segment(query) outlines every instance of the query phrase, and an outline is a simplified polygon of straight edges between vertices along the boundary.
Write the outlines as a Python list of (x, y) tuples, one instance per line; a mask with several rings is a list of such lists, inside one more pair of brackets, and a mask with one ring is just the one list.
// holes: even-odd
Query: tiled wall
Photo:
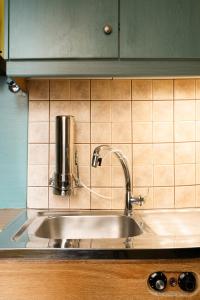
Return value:
[[(110, 209), (119, 209), (124, 207), (124, 181), (122, 169), (117, 160), (111, 155), (106, 156), (101, 167), (95, 169), (90, 167), (91, 154), (95, 146), (101, 144), (111, 144), (115, 147), (122, 150), (127, 157), (132, 174), (134, 195), (140, 194), (147, 197), (144, 208), (194, 207), (200, 205), (200, 80), (191, 79), (161, 80), (81, 80), (54, 79), (50, 80), (29, 80), (29, 146), (28, 207), (39, 208), (49, 208)], [(75, 116), (77, 124), (76, 133), (76, 140), (79, 156), (81, 179), (90, 187), (96, 191), (111, 198), (105, 200), (89, 193), (83, 189), (78, 189), (77, 194), (67, 199), (52, 195), (52, 190), (48, 186), (48, 179), (54, 171), (55, 141), (54, 133), (55, 123), (55, 116), (61, 114), (71, 114)]]

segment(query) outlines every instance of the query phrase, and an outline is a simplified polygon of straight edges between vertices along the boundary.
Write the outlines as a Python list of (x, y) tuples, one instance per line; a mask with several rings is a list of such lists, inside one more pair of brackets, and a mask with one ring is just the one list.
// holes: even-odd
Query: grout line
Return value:
[[(90, 161), (91, 159), (91, 154), (92, 156), (91, 149), (92, 151), (91, 147), (92, 143), (91, 142), (91, 136), (92, 132), (91, 127), (92, 113), (91, 111), (92, 107), (91, 103), (92, 104), (91, 96), (92, 92), (91, 88), (92, 89), (91, 85), (92, 87), (92, 81), (91, 79), (89, 80), (90, 86)], [(89, 186), (91, 190), (91, 185), (92, 177), (91, 172), (92, 174), (91, 163), (90, 166), (90, 186)], [(90, 209), (91, 211), (92, 203), (92, 198), (91, 200), (92, 196), (90, 191)]]
[[(154, 107), (153, 86), (153, 80), (151, 80), (151, 95), (152, 111), (151, 116), (152, 128), (151, 145), (152, 145), (151, 150), (152, 148), (152, 165), (151, 163), (152, 167), (152, 195), (153, 199), (152, 200), (153, 204), (153, 208), (155, 208), (154, 197), (154, 180), (155, 182), (154, 175), (154, 162), (153, 155), (154, 145), (153, 147), (154, 143), (154, 124), (153, 119)], [(149, 189), (151, 187), (148, 187), (148, 191)]]
[(197, 144), (196, 139), (197, 141), (197, 102), (196, 97), (197, 99), (196, 94), (196, 78), (195, 80), (195, 207), (197, 207), (197, 199), (196, 194), (197, 186), (196, 188), (197, 184)]
[(173, 83), (173, 162), (174, 168), (173, 166), (174, 172), (174, 209), (176, 205), (175, 192), (176, 183), (175, 179), (176, 181), (175, 171), (176, 167), (175, 160), (175, 144), (176, 146), (175, 139), (175, 92), (174, 88), (175, 88), (174, 80), (172, 81)]
[(47, 191), (48, 195), (48, 208), (49, 210), (49, 205), (50, 191), (49, 193), (50, 189), (49, 184), (50, 168), (50, 91), (51, 93), (50, 88), (51, 81), (49, 79), (49, 117), (48, 126), (49, 130), (48, 135), (48, 193)]

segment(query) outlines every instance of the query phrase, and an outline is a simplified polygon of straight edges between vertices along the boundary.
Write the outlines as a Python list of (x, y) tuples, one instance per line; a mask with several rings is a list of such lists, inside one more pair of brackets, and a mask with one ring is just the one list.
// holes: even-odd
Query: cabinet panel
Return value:
[(120, 58), (164, 58), (169, 59), (192, 58), (200, 58), (200, 0), (121, 0), (120, 23)]
[[(10, 0), (10, 17), (9, 40), (10, 46), (9, 59), (16, 59), (69, 58), (103, 58), (118, 57), (118, 0), (72, 0), (35, 0), (31, 1), (23, 0)], [(106, 35), (103, 30), (105, 24), (110, 24), (113, 30), (111, 34)]]

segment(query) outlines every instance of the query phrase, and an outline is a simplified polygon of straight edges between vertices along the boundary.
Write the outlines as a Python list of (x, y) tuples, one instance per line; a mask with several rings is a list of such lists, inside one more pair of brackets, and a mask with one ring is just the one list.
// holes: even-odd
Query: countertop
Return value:
[[(38, 215), (38, 210), (23, 210), (5, 209), (0, 210), (1, 225), (2, 231), (0, 234), (0, 259), (5, 259), (9, 258), (18, 259), (71, 259), (75, 260), (88, 259), (155, 259), (200, 258), (200, 226), (198, 222), (200, 219), (200, 209), (182, 209), (177, 210), (173, 209), (163, 210), (135, 210), (133, 217), (142, 228), (143, 234), (131, 238), (84, 240), (71, 240), (68, 244), (67, 248), (55, 247), (51, 240), (34, 236), (32, 232), (32, 225), (34, 218)], [(124, 212), (116, 211), (83, 211), (76, 213), (86, 214), (121, 214)], [(15, 239), (15, 235), (23, 226), (26, 221), (30, 224), (21, 236)], [(75, 213), (71, 211), (65, 211), (65, 214)]]

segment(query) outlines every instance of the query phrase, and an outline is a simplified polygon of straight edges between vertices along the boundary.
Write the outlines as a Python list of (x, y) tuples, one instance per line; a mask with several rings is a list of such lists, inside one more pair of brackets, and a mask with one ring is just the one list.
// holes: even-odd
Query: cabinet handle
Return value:
[(112, 33), (112, 29), (111, 25), (107, 25), (109, 24), (105, 25), (103, 29), (105, 34), (108, 35)]

